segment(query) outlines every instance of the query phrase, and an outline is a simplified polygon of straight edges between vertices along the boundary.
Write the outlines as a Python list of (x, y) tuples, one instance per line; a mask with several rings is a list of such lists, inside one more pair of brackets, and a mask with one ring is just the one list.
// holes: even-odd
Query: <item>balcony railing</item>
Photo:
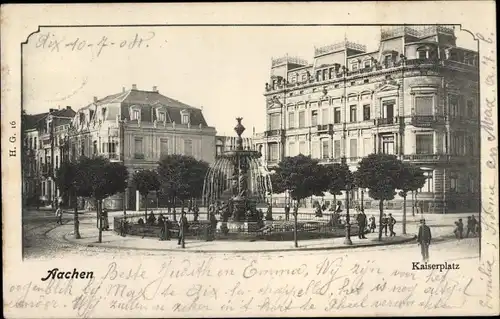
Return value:
[(265, 131), (265, 136), (268, 137), (274, 136), (278, 136), (282, 134), (283, 130), (279, 129), (274, 129), (276, 130), (271, 130)]
[(415, 115), (411, 117), (411, 125), (421, 127), (430, 127), (435, 124), (441, 124), (445, 122), (445, 118), (444, 116), (436, 115)]
[(324, 124), (322, 125), (317, 125), (317, 132), (319, 133), (321, 132), (325, 133), (329, 133), (333, 132), (333, 124)]
[(422, 162), (447, 161), (450, 159), (450, 155), (446, 154), (406, 154), (408, 155), (403, 155), (403, 159), (406, 160), (411, 161)]
[(388, 118), (379, 118), (374, 120), (376, 126), (388, 126), (396, 124), (400, 121), (397, 120), (399, 119), (395, 117), (392, 117)]

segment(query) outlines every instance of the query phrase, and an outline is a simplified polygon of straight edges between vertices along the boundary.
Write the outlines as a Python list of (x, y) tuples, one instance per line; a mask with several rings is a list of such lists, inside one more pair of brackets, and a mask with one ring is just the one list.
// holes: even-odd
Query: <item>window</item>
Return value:
[(388, 54), (390, 55), (385, 55), (384, 58), (384, 63), (386, 67), (389, 66), (390, 66), (390, 64), (392, 61), (392, 55)]
[(450, 178), (450, 191), (456, 192), (457, 190), (457, 176), (455, 172), (452, 172)]
[(37, 137), (35, 137), (33, 138), (34, 142), (34, 148), (36, 151), (37, 147)]
[(270, 130), (273, 130), (280, 129), (280, 114), (278, 113), (273, 113), (275, 114), (271, 114), (270, 119)]
[(189, 114), (184, 113), (182, 114), (181, 123), (184, 124), (188, 124), (190, 122), (190, 118)]
[(129, 119), (134, 120), (139, 120), (140, 118), (140, 114), (139, 110), (134, 109), (133, 111), (132, 109), (131, 118)]
[(295, 126), (295, 114), (292, 112), (291, 111), (288, 115), (288, 127), (290, 128), (294, 128)]
[(329, 158), (329, 141), (327, 140), (323, 140), (322, 143), (322, 158), (325, 159)]
[(334, 107), (334, 123), (337, 124), (341, 122), (341, 112), (340, 107), (336, 107), (335, 109)]
[(363, 120), (365, 121), (370, 120), (370, 106), (368, 103), (367, 105), (363, 105)]
[(451, 117), (455, 117), (458, 113), (458, 97), (455, 95), (450, 95), (448, 96), (449, 108), (449, 113)]
[(353, 86), (357, 83), (355, 81), (351, 81), (350, 84), (352, 86)]
[(427, 51), (423, 49), (421, 49), (417, 51), (417, 59), (426, 59), (427, 57)]
[(475, 179), (473, 175), (469, 175), (468, 178), (468, 187), (469, 189), (467, 190), (471, 193), (475, 193), (476, 191), (475, 183)]
[(160, 142), (160, 157), (162, 157), (168, 155), (168, 139), (161, 139)]
[(393, 155), (394, 153), (394, 137), (392, 136), (386, 136), (382, 137), (382, 152), (385, 154)]
[(135, 158), (140, 159), (140, 158), (144, 158), (143, 151), (143, 142), (142, 138), (135, 138), (134, 148)]
[(351, 105), (350, 108), (350, 122), (356, 122), (357, 120), (356, 116), (356, 112), (357, 110), (356, 105)]
[(46, 184), (44, 180), (41, 184), (42, 184), (42, 196), (45, 196), (46, 194)]
[(60, 156), (56, 155), (55, 160), (55, 165), (56, 171), (59, 167), (59, 157)]
[(299, 114), (299, 128), (301, 128), (305, 127), (305, 111), (300, 111)]
[(365, 61), (364, 62), (364, 68), (367, 69), (371, 67), (371, 64), (369, 60)]
[(330, 79), (334, 78), (335, 70), (332, 68), (330, 68), (329, 71), (329, 77)]
[(192, 156), (193, 154), (192, 140), (188, 139), (184, 140), (184, 155), (188, 156)]
[(366, 156), (373, 153), (373, 144), (371, 138), (364, 138), (363, 141), (364, 155)]
[(85, 154), (85, 143), (82, 139), (81, 144), (81, 154), (79, 155), (84, 156)]
[(329, 123), (329, 113), (327, 108), (323, 108), (325, 109), (322, 109), (322, 125), (323, 123), (325, 125)]
[(300, 141), (299, 144), (299, 154), (301, 154), (305, 155), (306, 153), (306, 142), (304, 141)]
[(467, 116), (468, 118), (472, 118), (474, 116), (474, 112), (473, 101), (471, 100), (467, 100)]
[(358, 63), (352, 63), (351, 67), (352, 71), (354, 71), (358, 70)]
[(334, 87), (335, 88), (339, 88), (339, 84), (335, 84)]
[(93, 153), (94, 155), (98, 153), (98, 149), (96, 148), (98, 148), (97, 141), (93, 141)]
[(467, 136), (466, 154), (471, 156), (475, 156), (476, 154), (476, 152), (474, 150), (474, 140), (473, 136)]
[(430, 134), (417, 134), (416, 137), (416, 154), (433, 154), (434, 152), (433, 135), (432, 133)]
[(316, 126), (318, 123), (318, 111), (314, 110), (315, 111), (311, 111), (311, 126)]
[(358, 157), (357, 156), (357, 139), (351, 139), (350, 142), (350, 152), (349, 157), (354, 158)]
[(321, 72), (323, 72), (323, 80), (326, 80), (327, 78), (328, 72), (327, 74), (328, 70), (326, 69), (325, 69)]
[(294, 142), (290, 142), (289, 145), (288, 152), (288, 156), (294, 156), (295, 147), (295, 143)]
[(166, 113), (164, 112), (159, 112), (158, 115), (158, 120), (161, 122), (165, 122), (166, 120)]
[(307, 75), (305, 74), (303, 75), (302, 76), (302, 80), (303, 82), (307, 81)]
[(369, 83), (369, 79), (364, 79), (364, 81), (362, 82), (366, 83), (364, 84)]
[(420, 188), (419, 192), (432, 192), (434, 191), (433, 177), (433, 171), (424, 171), (424, 175), (426, 178), (425, 182), (422, 188)]
[(317, 71), (316, 74), (316, 79), (317, 81), (321, 81), (322, 80), (321, 77), (321, 71)]
[(335, 140), (334, 143), (334, 158), (337, 159), (341, 157), (341, 147), (340, 140)]
[(393, 100), (389, 100), (391, 101), (384, 101), (382, 110), (383, 112), (383, 118), (392, 120), (394, 117), (394, 109), (395, 101)]
[(415, 114), (418, 116), (429, 116), (433, 115), (433, 96), (416, 96), (415, 99)]
[(292, 84), (296, 82), (296, 77), (294, 76), (292, 76), (290, 82), (291, 84), (292, 82)]
[(279, 156), (278, 151), (278, 144), (276, 143), (270, 143), (272, 144), (268, 144), (268, 147), (269, 161), (278, 161)]

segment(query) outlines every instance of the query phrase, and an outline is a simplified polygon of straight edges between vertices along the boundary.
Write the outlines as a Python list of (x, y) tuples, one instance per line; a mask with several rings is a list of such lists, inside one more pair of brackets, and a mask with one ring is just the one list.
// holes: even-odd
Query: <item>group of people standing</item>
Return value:
[[(478, 236), (479, 236), (480, 232), (480, 224), (476, 218), (475, 216), (468, 216), (467, 220), (467, 224), (466, 226), (467, 228), (465, 236), (467, 239), (471, 234), (473, 237)], [(455, 226), (454, 233), (457, 239), (459, 239), (459, 240), (464, 238), (464, 225), (461, 217), (458, 221), (455, 221)]]

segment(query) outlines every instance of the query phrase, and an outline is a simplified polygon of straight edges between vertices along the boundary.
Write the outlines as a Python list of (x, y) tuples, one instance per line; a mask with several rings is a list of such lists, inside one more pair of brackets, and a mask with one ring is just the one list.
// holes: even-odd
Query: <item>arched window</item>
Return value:
[(429, 48), (427, 47), (419, 47), (417, 50), (417, 59), (428, 59), (429, 57)]

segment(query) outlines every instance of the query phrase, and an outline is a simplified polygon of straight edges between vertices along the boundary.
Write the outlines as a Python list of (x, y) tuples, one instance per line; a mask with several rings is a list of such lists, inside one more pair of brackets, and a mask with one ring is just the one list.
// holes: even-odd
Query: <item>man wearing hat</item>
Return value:
[(427, 262), (429, 258), (429, 246), (432, 238), (430, 229), (425, 223), (425, 219), (421, 219), (420, 221), (420, 225), (418, 233), (417, 242), (421, 247), (421, 251), (422, 257), (424, 262)]

